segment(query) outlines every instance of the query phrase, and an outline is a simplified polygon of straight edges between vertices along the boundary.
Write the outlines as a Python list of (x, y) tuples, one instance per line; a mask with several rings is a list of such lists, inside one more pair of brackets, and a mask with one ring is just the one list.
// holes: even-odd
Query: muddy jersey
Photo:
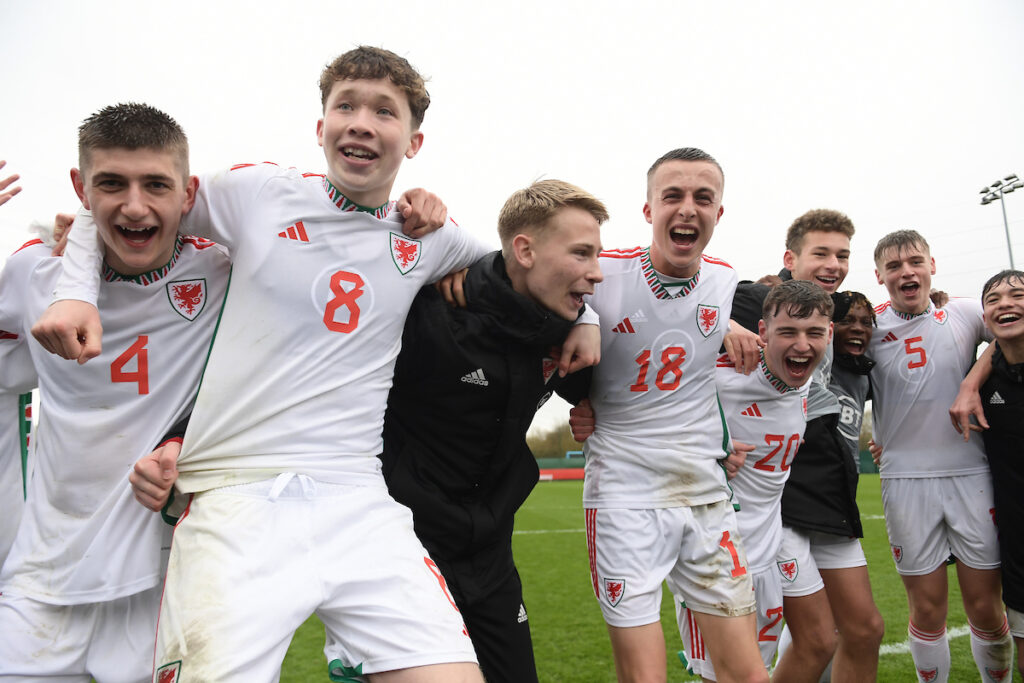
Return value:
[(948, 411), (959, 390), (959, 386), (974, 361), (977, 344), (989, 336), (983, 325), (981, 303), (968, 299), (951, 299), (944, 309), (930, 306), (924, 313), (914, 315), (897, 312), (889, 301), (876, 307), (877, 324), (870, 343), (869, 354), (876, 362), (872, 375), (873, 397), (873, 439), (884, 448), (879, 471), (882, 478), (921, 478), (959, 475), (988, 472), (988, 466), (980, 436), (973, 432), (967, 444), (951, 425)]
[(782, 537), (781, 500), (783, 489), (806, 427), (807, 403), (810, 382), (799, 388), (788, 386), (768, 369), (763, 358), (757, 369), (749, 375), (739, 373), (724, 353), (717, 362), (716, 381), (720, 400), (732, 439), (755, 447), (730, 483), (740, 508), (736, 516), (750, 571), (754, 573), (774, 566)]
[[(156, 586), (162, 575), (160, 553), (169, 529), (159, 516), (135, 502), (127, 479), (136, 460), (150, 452), (166, 432), (190, 411), (226, 289), (230, 266), (224, 249), (205, 240), (178, 237), (171, 261), (158, 270), (131, 277), (105, 270), (97, 304), (104, 323), (103, 352), (82, 366), (59, 358), (32, 341), (28, 345), (39, 379), (41, 413), (33, 437), (26, 507), (15, 541), (0, 576), (0, 591), (52, 604), (78, 604), (113, 600)], [(10, 258), (0, 277), (0, 328), (26, 334), (48, 305), (61, 269), (61, 259), (21, 252)]]
[(587, 302), (601, 318), (601, 360), (594, 371), (590, 394), (597, 422), (595, 431), (585, 444), (586, 459), (583, 503), (586, 508), (621, 508), (646, 509), (704, 504), (726, 499), (730, 494), (720, 460), (727, 454), (728, 434), (715, 391), (715, 363), (728, 323), (737, 277), (730, 265), (704, 255), (699, 272), (673, 294), (663, 286), (650, 261), (649, 248), (603, 252), (600, 263), (604, 278)]
[[(475, 261), (489, 250), (453, 224), (417, 240), (402, 235), (402, 217), (392, 202), (370, 213), (351, 203), (323, 176), (266, 164), (242, 164), (201, 178), (196, 202), (182, 228), (212, 238), (229, 249), (233, 265), (230, 289), (179, 460), (178, 489), (189, 492), (270, 478), (281, 472), (303, 473), (319, 480), (384, 485), (377, 456), (382, 450), (383, 418), (406, 315), (419, 288)], [(58, 297), (88, 299), (82, 271), (75, 273), (58, 292)], [(77, 224), (71, 240), (81, 231)]]

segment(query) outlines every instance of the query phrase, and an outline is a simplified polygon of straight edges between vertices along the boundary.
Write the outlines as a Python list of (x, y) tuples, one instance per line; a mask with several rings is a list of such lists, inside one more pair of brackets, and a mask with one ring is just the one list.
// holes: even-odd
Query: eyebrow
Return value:
[[(92, 178), (95, 180), (98, 179), (106, 179), (110, 178), (115, 179), (123, 179), (127, 177), (126, 174), (107, 171), (100, 171), (93, 174)], [(173, 180), (173, 176), (156, 173), (152, 173), (141, 176), (143, 180)]]

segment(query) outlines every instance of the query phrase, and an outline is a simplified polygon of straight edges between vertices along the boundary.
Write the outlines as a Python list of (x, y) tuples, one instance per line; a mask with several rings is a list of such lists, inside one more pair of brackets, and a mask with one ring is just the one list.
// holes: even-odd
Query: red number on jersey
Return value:
[(779, 623), (783, 616), (783, 607), (780, 606), (767, 609), (765, 615), (772, 619), (759, 631), (758, 638), (758, 642), (775, 642), (779, 639), (777, 635), (768, 632)]
[(739, 560), (737, 551), (730, 537), (730, 531), (724, 531), (719, 545), (725, 549), (730, 553), (732, 559), (733, 565), (731, 576), (735, 578), (747, 574), (746, 568), (741, 565)]
[[(145, 348), (148, 341), (148, 336), (140, 335), (135, 342), (111, 363), (111, 382), (134, 382), (138, 384), (138, 394), (143, 395), (148, 394), (148, 352)], [(136, 371), (123, 371), (124, 366), (134, 357), (137, 359)]]
[[(671, 391), (678, 388), (683, 374), (681, 366), (685, 360), (686, 352), (683, 347), (671, 346), (663, 350), (660, 356), (662, 365), (657, 374), (655, 380), (656, 387), (662, 390)], [(646, 382), (647, 373), (650, 365), (651, 350), (643, 350), (634, 360), (640, 367), (636, 382), (630, 386), (630, 392), (646, 392), (649, 388)], [(668, 380), (669, 375), (674, 379)]]
[(923, 340), (921, 336), (917, 336), (904, 340), (905, 346), (905, 350), (908, 355), (918, 354), (919, 359), (909, 361), (907, 367), (911, 369), (922, 367), (926, 364), (927, 360), (925, 349), (921, 347), (913, 347), (912, 344), (922, 342)]
[(784, 443), (786, 447), (781, 460), (779, 468), (782, 472), (788, 470), (790, 466), (791, 456), (795, 454), (794, 446), (798, 447), (800, 439), (800, 434), (792, 434), (787, 441), (785, 435), (765, 434), (765, 443), (768, 445), (776, 444), (774, 449), (754, 464), (754, 468), (765, 471), (772, 472), (776, 472), (776, 467), (768, 462), (782, 449)]
[[(679, 386), (683, 372), (680, 367), (685, 360), (686, 352), (682, 347), (673, 346), (665, 349), (661, 355), (661, 359), (663, 366), (656, 376), (656, 386), (660, 389), (668, 391), (675, 390)], [(671, 382), (665, 381), (669, 374), (673, 374), (674, 378)]]
[(650, 350), (645, 350), (636, 357), (635, 362), (641, 365), (636, 382), (630, 386), (630, 392), (643, 392), (647, 391), (649, 387), (646, 383), (646, 377), (649, 366), (649, 362), (651, 354)]
[[(327, 303), (323, 319), (324, 323), (329, 330), (341, 333), (348, 333), (356, 329), (358, 325), (360, 310), (356, 302), (363, 293), (364, 280), (358, 275), (344, 271), (338, 271), (331, 276), (330, 283), (330, 289), (335, 296)], [(335, 319), (338, 309), (343, 307), (348, 309), (348, 318), (343, 322)], [(352, 284), (351, 289), (346, 290), (342, 284), (343, 281)]]

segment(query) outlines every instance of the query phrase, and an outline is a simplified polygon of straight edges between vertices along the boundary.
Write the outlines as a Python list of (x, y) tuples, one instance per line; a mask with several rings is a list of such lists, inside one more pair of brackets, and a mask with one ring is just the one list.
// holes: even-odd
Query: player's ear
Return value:
[(884, 286), (884, 283), (882, 278), (877, 268), (874, 271), (876, 278), (878, 284)]
[(316, 132), (317, 140), (319, 146), (323, 147), (324, 142), (323, 139), (323, 133), (324, 119), (322, 118), (317, 121)]
[(720, 205), (715, 221), (716, 226), (724, 213), (724, 206)]
[(72, 168), (70, 171), (70, 175), (76, 195), (78, 196), (83, 205), (87, 210), (91, 210), (89, 203), (88, 197), (85, 192), (84, 187), (84, 178), (81, 172), (78, 168)]
[(784, 267), (792, 273), (794, 269), (797, 259), (797, 254), (788, 248), (784, 253), (783, 261)]
[(936, 273), (936, 265), (934, 257), (930, 257), (930, 271), (931, 275), (935, 275)]
[(651, 214), (651, 210), (649, 204), (645, 202), (643, 209), (643, 213), (645, 218), (648, 223), (653, 223)]
[(194, 205), (196, 197), (196, 193), (199, 185), (199, 178), (193, 175), (188, 177), (185, 186), (186, 195), (182, 210), (183, 215), (189, 212)]
[(829, 323), (828, 342), (830, 344), (832, 343), (834, 335), (834, 323), (830, 321)]
[(761, 340), (767, 344), (768, 340), (767, 333), (767, 325), (763, 318), (758, 323), (758, 329)]
[(411, 159), (416, 155), (422, 146), (423, 142), (423, 133), (418, 130), (413, 132), (410, 139), (410, 143), (405, 152), (405, 157)]
[(523, 233), (518, 233), (512, 240), (511, 244), (513, 257), (520, 267), (527, 269), (532, 268), (534, 262), (535, 256), (532, 239), (530, 235)]

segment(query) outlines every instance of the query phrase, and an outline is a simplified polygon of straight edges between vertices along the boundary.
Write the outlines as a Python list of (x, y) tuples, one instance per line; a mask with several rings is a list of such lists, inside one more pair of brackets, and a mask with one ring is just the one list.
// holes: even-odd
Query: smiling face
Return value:
[(985, 325), (995, 337), (1009, 362), (1014, 363), (1024, 362), (1024, 280), (1014, 277), (1010, 277), (996, 283), (985, 291), (982, 300)]
[(336, 81), (326, 99), (323, 118), (317, 124), (318, 143), (323, 147), (328, 166), (328, 179), (352, 201), (363, 206), (376, 207), (386, 203), (403, 159), (414, 157), (422, 145), (423, 134), (414, 129), (407, 95), (388, 78), (376, 79), (345, 79)]
[(859, 357), (865, 353), (873, 330), (873, 320), (872, 311), (862, 303), (852, 305), (844, 318), (834, 323), (834, 349), (837, 354), (850, 354)]
[(818, 311), (813, 311), (809, 317), (793, 317), (788, 306), (783, 305), (774, 316), (759, 322), (760, 336), (765, 343), (764, 356), (767, 367), (772, 373), (790, 387), (800, 387), (810, 380), (827, 347), (831, 340), (832, 324), (828, 316)]
[(929, 254), (928, 249), (916, 244), (906, 244), (885, 249), (877, 256), (875, 273), (878, 283), (886, 287), (893, 307), (896, 311), (909, 314), (919, 314), (925, 312), (930, 304), (931, 276), (936, 273), (935, 261)]
[(511, 240), (516, 266), (508, 269), (513, 288), (564, 319), (576, 320), (583, 305), (583, 296), (593, 293), (595, 284), (604, 279), (597, 260), (601, 248), (599, 223), (591, 213), (583, 209), (571, 206), (560, 209), (549, 219), (545, 228), (534, 233), (528, 230), (518, 234)]
[(653, 266), (659, 272), (672, 277), (689, 278), (698, 272), (702, 255), (724, 210), (721, 203), (724, 181), (721, 172), (715, 164), (705, 161), (689, 161), (671, 160), (661, 164), (650, 177), (648, 185), (648, 200), (643, 209), (645, 218), (654, 227), (650, 255)]
[(799, 252), (787, 249), (784, 255), (784, 265), (791, 272), (793, 279), (812, 281), (830, 293), (836, 292), (849, 272), (850, 238), (841, 232), (808, 231), (804, 236), (802, 245)]
[(111, 268), (124, 275), (137, 275), (162, 267), (170, 260), (181, 218), (192, 206), (199, 180), (184, 175), (176, 152), (150, 149), (100, 148), (90, 151), (88, 165), (83, 169), (72, 169), (71, 173), (76, 192), (85, 207), (91, 211), (106, 249), (105, 260)]

